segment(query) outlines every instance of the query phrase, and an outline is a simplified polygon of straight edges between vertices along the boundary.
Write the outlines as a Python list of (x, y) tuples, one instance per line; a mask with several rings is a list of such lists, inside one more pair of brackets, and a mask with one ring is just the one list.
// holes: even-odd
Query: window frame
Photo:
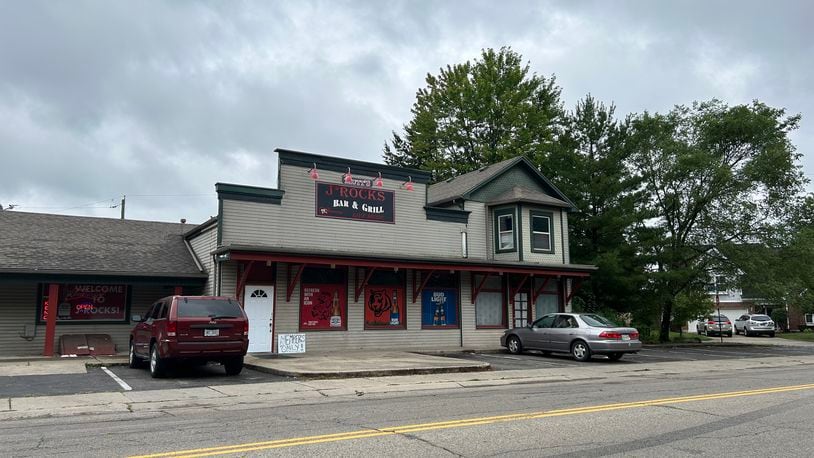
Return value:
[[(543, 210), (530, 210), (529, 214), (530, 246), (531, 252), (538, 253), (551, 254), (555, 254), (555, 245), (554, 216), (554, 212)], [(549, 249), (539, 248), (535, 247), (535, 242), (534, 237), (535, 233), (542, 234), (546, 233), (534, 231), (534, 219), (535, 217), (548, 219), (548, 224), (549, 230), (548, 234), (549, 242)]]
[[(494, 232), (493, 236), (494, 242), (494, 253), (504, 253), (517, 252), (518, 246), (518, 227), (516, 223), (517, 219), (517, 214), (516, 207), (504, 207), (502, 208), (496, 208), (493, 210), (494, 228)], [(500, 217), (510, 216), (512, 223), (512, 247), (503, 249), (500, 244)]]
[[(364, 330), (407, 330), (407, 279), (406, 270), (401, 270), (396, 276), (396, 281), (380, 280), (376, 278), (376, 272), (372, 275), (370, 280), (362, 292), (363, 318)], [(400, 320), (400, 325), (376, 325), (368, 323), (367, 316), (367, 298), (370, 290), (378, 287), (397, 290), (401, 302), (399, 310)], [(357, 280), (361, 276), (368, 274), (368, 268), (356, 269)]]
[[(506, 286), (504, 277), (499, 277), (501, 285), (500, 288), (492, 288), (484, 287), (479, 290), (479, 294), (484, 292), (489, 293), (499, 293), (501, 297), (501, 302), (502, 322), (498, 325), (479, 325), (477, 322), (477, 298), (473, 305), (475, 309), (475, 329), (508, 329), (508, 312)], [(476, 272), (471, 272), (471, 295), (474, 296), (475, 284), (479, 283), (478, 275), (486, 275)]]

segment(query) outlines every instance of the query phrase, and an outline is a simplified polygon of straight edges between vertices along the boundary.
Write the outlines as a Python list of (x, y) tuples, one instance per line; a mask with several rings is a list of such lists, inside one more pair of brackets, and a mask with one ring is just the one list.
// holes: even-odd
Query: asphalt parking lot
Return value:
[[(222, 366), (215, 364), (209, 364), (205, 366), (187, 366), (176, 368), (164, 378), (156, 379), (151, 378), (147, 369), (134, 369), (124, 366), (115, 366), (106, 368), (134, 391), (174, 389), (202, 387), (216, 385), (268, 382), (291, 380), (291, 378), (264, 373), (245, 368), (238, 376), (226, 376)], [(98, 367), (92, 367), (84, 374), (35, 375), (21, 376), (0, 376), (0, 397), (17, 397), (80, 394), (102, 392), (126, 391), (110, 374)]]
[(711, 361), (729, 359), (762, 358), (778, 356), (814, 355), (814, 347), (756, 346), (687, 346), (685, 347), (648, 347), (635, 354), (627, 354), (620, 361), (612, 362), (601, 356), (597, 356), (587, 363), (581, 363), (574, 361), (569, 354), (553, 354), (546, 356), (539, 352), (530, 351), (519, 355), (512, 355), (507, 352), (499, 353), (465, 353), (449, 355), (458, 358), (490, 362), (494, 370), (512, 370), (535, 369), (575, 366), (586, 364), (595, 364), (632, 365), (647, 362), (693, 361), (706, 360)]

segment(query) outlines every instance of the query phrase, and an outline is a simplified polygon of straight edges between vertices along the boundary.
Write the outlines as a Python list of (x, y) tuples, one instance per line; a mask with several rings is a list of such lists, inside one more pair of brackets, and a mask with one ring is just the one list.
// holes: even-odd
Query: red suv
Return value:
[(155, 302), (143, 317), (136, 317), (139, 322), (131, 332), (129, 347), (129, 367), (134, 368), (139, 367), (144, 359), (148, 359), (151, 377), (162, 377), (171, 361), (193, 361), (198, 362), (217, 361), (223, 364), (228, 375), (237, 375), (242, 371), (243, 359), (248, 349), (248, 318), (239, 303), (234, 298), (205, 296), (169, 296)]

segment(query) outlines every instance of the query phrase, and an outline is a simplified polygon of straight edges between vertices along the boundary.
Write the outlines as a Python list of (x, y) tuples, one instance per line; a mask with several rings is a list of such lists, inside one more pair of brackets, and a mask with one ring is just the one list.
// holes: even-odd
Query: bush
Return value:
[(786, 310), (783, 308), (777, 308), (772, 311), (770, 315), (772, 319), (775, 323), (776, 327), (784, 329), (786, 328), (788, 315)]

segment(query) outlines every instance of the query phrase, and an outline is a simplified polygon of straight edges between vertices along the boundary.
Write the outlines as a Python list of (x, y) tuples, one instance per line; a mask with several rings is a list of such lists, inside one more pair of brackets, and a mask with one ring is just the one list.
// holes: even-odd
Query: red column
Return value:
[(47, 319), (45, 341), (44, 345), (43, 356), (53, 356), (54, 351), (55, 331), (57, 312), (59, 300), (59, 285), (53, 283), (48, 286), (48, 314)]
[(181, 286), (175, 286), (174, 291), (174, 295), (182, 295), (183, 293), (183, 287)]

